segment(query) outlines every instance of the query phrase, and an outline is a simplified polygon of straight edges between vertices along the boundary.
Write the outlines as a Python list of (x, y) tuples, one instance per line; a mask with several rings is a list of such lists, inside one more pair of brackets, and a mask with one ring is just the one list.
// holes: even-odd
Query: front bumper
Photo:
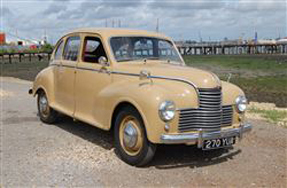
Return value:
[(206, 132), (200, 131), (197, 133), (191, 133), (171, 134), (162, 134), (161, 137), (161, 143), (166, 144), (197, 144), (198, 148), (201, 148), (204, 140), (221, 138), (228, 137), (234, 137), (232, 136), (239, 137), (239, 139), (241, 139), (244, 133), (250, 132), (253, 126), (249, 123), (244, 123), (246, 124), (241, 124), (240, 127), (236, 128), (225, 129), (218, 131), (210, 132)]

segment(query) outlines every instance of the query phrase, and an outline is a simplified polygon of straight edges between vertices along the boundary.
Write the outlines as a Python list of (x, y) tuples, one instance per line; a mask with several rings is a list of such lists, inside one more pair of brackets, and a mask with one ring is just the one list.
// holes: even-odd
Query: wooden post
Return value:
[(41, 54), (38, 54), (38, 60), (41, 61), (43, 57), (42, 56)]
[(11, 58), (11, 54), (9, 54), (9, 63), (11, 64), (12, 63)]

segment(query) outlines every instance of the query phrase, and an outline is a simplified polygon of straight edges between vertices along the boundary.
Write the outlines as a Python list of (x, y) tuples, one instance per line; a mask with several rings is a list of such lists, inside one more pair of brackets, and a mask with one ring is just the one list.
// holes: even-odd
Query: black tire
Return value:
[[(37, 99), (38, 114), (40, 118), (41, 121), (45, 123), (50, 124), (55, 123), (57, 120), (59, 115), (58, 112), (53, 109), (49, 106), (49, 103), (46, 95), (44, 91), (39, 91)], [(47, 109), (45, 113), (44, 113), (42, 109), (41, 111), (41, 106), (40, 102), (42, 97), (46, 98), (47, 104)]]
[[(133, 166), (143, 166), (145, 165), (152, 160), (156, 150), (156, 145), (152, 143), (147, 139), (145, 127), (142, 119), (141, 116), (138, 111), (134, 108), (130, 106), (126, 106), (128, 107), (123, 108), (118, 114), (115, 121), (114, 131), (115, 147), (116, 154), (125, 162)], [(121, 124), (125, 117), (127, 117), (128, 116), (133, 116), (139, 123), (140, 128), (142, 129), (143, 140), (141, 150), (140, 148), (139, 153), (133, 156), (128, 154), (125, 150), (121, 144), (120, 137), (120, 128)]]

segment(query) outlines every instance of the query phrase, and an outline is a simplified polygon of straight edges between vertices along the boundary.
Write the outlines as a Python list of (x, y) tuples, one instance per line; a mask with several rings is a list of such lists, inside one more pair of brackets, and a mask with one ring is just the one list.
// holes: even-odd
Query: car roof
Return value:
[(81, 29), (77, 29), (70, 32), (67, 34), (78, 33), (95, 33), (108, 38), (110, 37), (117, 36), (142, 36), (155, 37), (162, 38), (170, 40), (171, 39), (163, 34), (156, 32), (152, 32), (144, 30), (131, 29), (117, 28), (79, 28)]

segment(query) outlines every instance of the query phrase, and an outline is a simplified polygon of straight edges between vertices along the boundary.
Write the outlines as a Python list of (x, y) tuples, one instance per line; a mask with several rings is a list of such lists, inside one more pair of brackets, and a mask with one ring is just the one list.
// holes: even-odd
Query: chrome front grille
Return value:
[(207, 111), (216, 111), (221, 110), (221, 90), (219, 89), (199, 89), (199, 104), (200, 109)]
[(233, 110), (232, 105), (225, 105), (227, 106), (222, 106), (222, 117), (221, 126), (223, 127), (232, 125)]
[(180, 132), (184, 132), (189, 131), (198, 130), (200, 129), (208, 131), (218, 130), (222, 127), (226, 126), (230, 126), (232, 123), (233, 109), (231, 105), (221, 106), (222, 96), (220, 89), (199, 89), (199, 108), (197, 109), (192, 108), (188, 109), (184, 109), (180, 110), (179, 119), (179, 124), (178, 128)]

